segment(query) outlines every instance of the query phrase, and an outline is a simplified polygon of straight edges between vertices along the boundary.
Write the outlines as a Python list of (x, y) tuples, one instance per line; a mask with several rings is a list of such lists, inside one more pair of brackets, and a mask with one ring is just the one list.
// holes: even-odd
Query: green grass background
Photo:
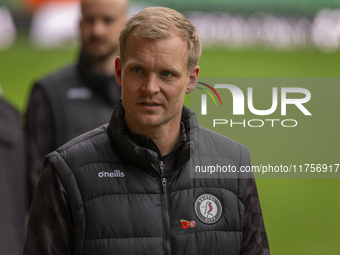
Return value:
[[(340, 178), (258, 178), (257, 182), (268, 236), (273, 255), (300, 254), (340, 254), (340, 213)], [(200, 77), (240, 78), (340, 78), (340, 52), (328, 54), (316, 50), (310, 49), (291, 52), (279, 52), (261, 49), (230, 51), (220, 48), (204, 49), (200, 62)], [(305, 158), (313, 163), (314, 158), (332, 160), (332, 163), (340, 163), (340, 151), (338, 143), (339, 117), (339, 103), (333, 99), (339, 97), (339, 88), (324, 92), (321, 85), (312, 93), (313, 97), (318, 93), (325, 93), (324, 97), (331, 96), (334, 103), (332, 110), (325, 125), (332, 127), (323, 129), (320, 125), (315, 129), (313, 123), (307, 123), (299, 129), (289, 131), (264, 129), (260, 131), (248, 129), (229, 129), (221, 132), (244, 144), (250, 148), (253, 163), (260, 163), (269, 159), (273, 162), (284, 162), (289, 163), (291, 159), (298, 160), (302, 150)], [(25, 109), (32, 83), (36, 79), (75, 59), (77, 55), (77, 49), (42, 50), (33, 47), (28, 44), (25, 38), (20, 38), (13, 47), (5, 51), (0, 51), (0, 81), (5, 97), (23, 113)], [(318, 116), (322, 116), (323, 106), (316, 102), (313, 108)], [(308, 156), (309, 151), (313, 152)]]

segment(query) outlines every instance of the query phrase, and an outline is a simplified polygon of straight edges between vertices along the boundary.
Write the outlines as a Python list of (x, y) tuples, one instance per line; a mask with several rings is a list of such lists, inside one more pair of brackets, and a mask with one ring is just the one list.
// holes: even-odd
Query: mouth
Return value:
[(141, 104), (141, 105), (153, 107), (151, 106), (160, 106), (160, 104), (151, 102), (143, 102), (139, 104)]
[(162, 105), (157, 102), (140, 102), (139, 105), (146, 110), (150, 111), (158, 109), (158, 108)]
[(105, 43), (105, 40), (101, 38), (91, 38), (89, 41), (90, 44), (93, 45), (100, 45)]

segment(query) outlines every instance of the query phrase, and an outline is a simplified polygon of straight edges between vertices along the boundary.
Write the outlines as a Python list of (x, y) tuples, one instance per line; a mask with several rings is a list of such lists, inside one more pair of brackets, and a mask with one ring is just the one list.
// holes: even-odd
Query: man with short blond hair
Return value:
[[(52, 250), (54, 254), (189, 254), (197, 255), (217, 254), (270, 254), (260, 206), (255, 181), (252, 175), (238, 175), (220, 179), (208, 178), (192, 178), (191, 169), (196, 165), (206, 164), (231, 165), (238, 169), (251, 164), (248, 148), (225, 137), (199, 126), (194, 112), (183, 105), (185, 93), (190, 93), (197, 81), (199, 72), (198, 61), (201, 51), (200, 39), (195, 29), (183, 15), (169, 8), (151, 7), (140, 12), (129, 21), (121, 33), (121, 53), (115, 63), (116, 80), (122, 89), (122, 97), (113, 112), (110, 122), (71, 141), (47, 156), (43, 174), (38, 185), (30, 216), (26, 246), (34, 249), (33, 242), (39, 239), (38, 246), (49, 244), (56, 238), (62, 238), (63, 242)], [(43, 237), (39, 233), (39, 229), (43, 229), (45, 220), (52, 217), (60, 219), (60, 225), (52, 225), (53, 233)]]

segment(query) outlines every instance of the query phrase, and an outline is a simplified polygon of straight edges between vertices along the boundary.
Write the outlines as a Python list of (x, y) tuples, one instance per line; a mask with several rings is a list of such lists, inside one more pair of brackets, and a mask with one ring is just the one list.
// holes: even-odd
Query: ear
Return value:
[(78, 20), (78, 27), (81, 33), (82, 33), (83, 28), (84, 24), (84, 19), (82, 7), (81, 8), (80, 12), (81, 10), (80, 16)]
[(122, 66), (120, 57), (118, 56), (115, 61), (115, 72), (116, 80), (120, 87), (121, 85), (122, 87), (121, 83), (122, 77), (121, 78), (122, 70)]
[(195, 88), (197, 84), (199, 74), (199, 70), (200, 70), (199, 66), (196, 66), (192, 71), (190, 74), (189, 79), (189, 81), (186, 92), (188, 94), (192, 92)]

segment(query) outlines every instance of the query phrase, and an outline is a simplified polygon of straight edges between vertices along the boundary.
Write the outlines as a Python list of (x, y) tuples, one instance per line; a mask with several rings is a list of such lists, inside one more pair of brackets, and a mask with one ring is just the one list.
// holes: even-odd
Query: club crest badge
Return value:
[(196, 215), (203, 223), (210, 224), (216, 223), (220, 218), (222, 214), (222, 207), (221, 203), (217, 197), (213, 195), (209, 194), (203, 194), (198, 197), (195, 202), (194, 206)]

